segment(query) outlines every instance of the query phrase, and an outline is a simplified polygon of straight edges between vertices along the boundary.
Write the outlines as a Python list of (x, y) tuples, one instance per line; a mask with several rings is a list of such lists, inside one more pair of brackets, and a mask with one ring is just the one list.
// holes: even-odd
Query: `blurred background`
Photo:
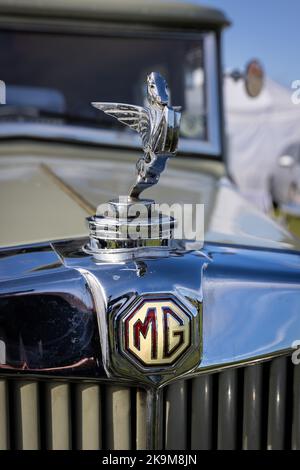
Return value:
[(298, 60), (300, 39), (299, 17), (300, 13), (300, 0), (253, 0), (249, 1), (231, 0), (208, 0), (207, 4), (223, 10), (232, 22), (231, 27), (225, 30), (223, 55), (225, 67), (243, 67), (249, 57), (257, 57), (263, 61), (267, 73), (272, 79), (289, 88), (293, 80), (300, 78), (300, 65)]
[[(300, 65), (298, 59), (298, 51), (300, 40), (299, 18), (300, 12), (300, 2), (296, 0), (253, 0), (246, 2), (235, 0), (210, 0), (209, 4), (225, 11), (232, 22), (231, 28), (225, 29), (223, 47), (223, 63), (226, 74), (224, 81), (224, 88), (228, 157), (229, 169), (244, 195), (265, 212), (274, 212), (275, 216), (284, 220), (295, 233), (300, 234), (300, 228), (296, 220), (299, 216), (300, 150), (300, 105), (297, 93), (300, 85)], [(248, 97), (241, 82), (230, 77), (230, 72), (236, 70), (243, 71), (247, 62), (253, 58), (258, 59), (265, 71), (264, 86), (260, 94), (255, 98)]]
[[(122, 136), (122, 143), (128, 145), (133, 142), (133, 135), (119, 123), (89, 105), (94, 99), (139, 104), (146, 99), (145, 75), (155, 69), (166, 77), (172, 91), (171, 102), (184, 104), (180, 133), (182, 150), (199, 154), (214, 151), (215, 142), (210, 142), (209, 121), (218, 115), (218, 108), (208, 109), (206, 84), (219, 73), (213, 70), (211, 79), (206, 73), (204, 38), (154, 37), (148, 34), (138, 40), (132, 35), (107, 34), (102, 35), (79, 33), (73, 25), (67, 35), (60, 23), (54, 31), (27, 27), (19, 31), (2, 29), (0, 33), (0, 79), (6, 83), (7, 106), (0, 107), (0, 137), (13, 137), (12, 130), (18, 127), (20, 133), (31, 132), (34, 124), (39, 133), (74, 136), (78, 139), (76, 126), (85, 126), (80, 134), (87, 140), (96, 138), (109, 144), (113, 135)], [(153, 9), (159, 16), (161, 3), (165, 8), (165, 21), (172, 24), (169, 3), (191, 22), (196, 18), (197, 6), (205, 5), (222, 9), (232, 24), (223, 31), (223, 49), (226, 152), (227, 166), (230, 175), (245, 198), (250, 201), (260, 210), (273, 216), (300, 236), (300, 66), (298, 60), (300, 0), (154, 0), (137, 0), (143, 11), (136, 11), (136, 3), (128, 0), (123, 2), (99, 0), (52, 1), (50, 7), (36, 0), (0, 0), (0, 12), (17, 5), (16, 13), (27, 16), (32, 4), (40, 9), (43, 16), (66, 15), (67, 23), (73, 15), (81, 20), (86, 15), (93, 18), (99, 7), (115, 12), (122, 7), (122, 21), (134, 21), (134, 15), (149, 17)], [(246, 85), (250, 70), (256, 87), (253, 93)], [(134, 10), (128, 9), (133, 2)]]

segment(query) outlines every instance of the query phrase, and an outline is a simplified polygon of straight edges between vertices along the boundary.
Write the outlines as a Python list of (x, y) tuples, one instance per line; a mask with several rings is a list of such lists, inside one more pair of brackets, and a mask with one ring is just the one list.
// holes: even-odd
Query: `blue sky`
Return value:
[(300, 0), (203, 0), (203, 4), (214, 6), (223, 9), (233, 24), (224, 34), (224, 46), (223, 55), (224, 67), (242, 67), (250, 58), (257, 58), (262, 61), (267, 75), (285, 86), (290, 87), (291, 82), (300, 78)]

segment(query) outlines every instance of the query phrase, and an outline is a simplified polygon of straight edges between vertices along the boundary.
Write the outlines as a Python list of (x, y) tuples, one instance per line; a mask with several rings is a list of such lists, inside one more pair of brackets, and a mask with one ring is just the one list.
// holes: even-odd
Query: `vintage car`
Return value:
[[(300, 449), (300, 368), (297, 348), (300, 342), (300, 242), (241, 197), (226, 170), (226, 156), (223, 127), (221, 46), (221, 32), (229, 23), (224, 13), (190, 0), (80, 0), (42, 2), (0, 0), (0, 71), (7, 102), (0, 107), (0, 432), (0, 449)], [(157, 236), (130, 240), (121, 231), (135, 223), (126, 210), (146, 187), (146, 197), (161, 203), (204, 204), (204, 243), (173, 239), (174, 218), (168, 226), (159, 212)], [(128, 195), (107, 205), (118, 210), (115, 219), (96, 208), (120, 195)], [(139, 158), (137, 183), (128, 194)], [(143, 135), (144, 158), (139, 135), (136, 130)], [(168, 158), (168, 167), (156, 184)], [(179, 132), (178, 154), (174, 154)]]

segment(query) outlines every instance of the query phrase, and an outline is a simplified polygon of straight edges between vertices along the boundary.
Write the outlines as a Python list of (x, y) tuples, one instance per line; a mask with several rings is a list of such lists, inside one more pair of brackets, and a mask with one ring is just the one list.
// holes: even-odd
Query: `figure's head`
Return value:
[(147, 76), (147, 88), (148, 100), (150, 104), (167, 105), (169, 101), (168, 86), (166, 80), (157, 72), (153, 72)]

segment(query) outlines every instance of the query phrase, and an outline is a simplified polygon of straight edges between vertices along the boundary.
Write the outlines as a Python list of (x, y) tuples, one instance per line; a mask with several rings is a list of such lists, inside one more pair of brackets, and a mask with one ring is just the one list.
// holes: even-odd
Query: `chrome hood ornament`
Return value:
[(93, 102), (92, 105), (138, 132), (142, 139), (144, 155), (137, 161), (137, 180), (130, 190), (129, 195), (109, 202), (105, 207), (98, 208), (97, 215), (89, 218), (90, 240), (85, 250), (99, 258), (111, 259), (111, 255), (116, 259), (139, 256), (143, 248), (156, 248), (156, 253), (169, 249), (175, 226), (175, 220), (171, 217), (165, 216), (156, 209), (153, 200), (145, 200), (139, 198), (142, 192), (157, 183), (169, 157), (174, 156), (177, 150), (181, 112), (179, 107), (170, 107), (169, 102), (169, 95), (166, 80), (157, 72), (152, 72), (147, 78), (147, 97), (149, 106), (145, 107), (117, 103)]
[(144, 155), (137, 163), (137, 181), (132, 187), (129, 194), (130, 198), (137, 199), (143, 191), (157, 183), (169, 157), (176, 154), (178, 142), (181, 113), (180, 114), (181, 107), (173, 107), (169, 106), (169, 99), (168, 86), (166, 80), (157, 72), (151, 72), (147, 78), (147, 96), (149, 107), (143, 107), (127, 104), (99, 102), (93, 102), (92, 105), (97, 108), (138, 132), (142, 139)]

